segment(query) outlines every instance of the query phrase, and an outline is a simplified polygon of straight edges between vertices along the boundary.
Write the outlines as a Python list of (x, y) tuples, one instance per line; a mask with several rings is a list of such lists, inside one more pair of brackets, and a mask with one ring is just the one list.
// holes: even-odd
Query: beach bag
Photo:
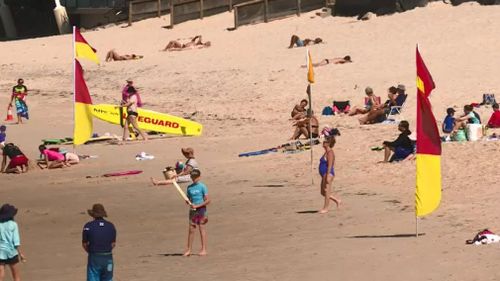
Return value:
[(486, 93), (484, 94), (483, 95), (483, 100), (482, 104), (485, 105), (492, 105), (496, 103), (495, 95), (494, 94)]
[(349, 100), (347, 101), (333, 101), (333, 111), (335, 114), (344, 113), (348, 113), (350, 109), (350, 102)]
[(323, 115), (329, 116), (334, 115), (334, 113), (332, 107), (328, 106), (327, 106), (323, 109), (322, 114)]

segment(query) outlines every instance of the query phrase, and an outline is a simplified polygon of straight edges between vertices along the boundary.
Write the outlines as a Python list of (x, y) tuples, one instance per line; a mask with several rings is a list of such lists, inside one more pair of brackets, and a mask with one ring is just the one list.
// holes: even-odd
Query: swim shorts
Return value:
[(190, 209), (189, 216), (189, 221), (191, 225), (203, 225), (207, 223), (208, 222), (208, 218), (206, 214), (206, 207), (202, 207), (195, 210), (194, 209)]

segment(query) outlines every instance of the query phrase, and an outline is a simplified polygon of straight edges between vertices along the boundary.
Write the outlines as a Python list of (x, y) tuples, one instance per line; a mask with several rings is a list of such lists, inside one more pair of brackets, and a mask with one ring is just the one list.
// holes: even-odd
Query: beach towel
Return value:
[(495, 234), (489, 230), (485, 229), (476, 234), (474, 238), (469, 240), (466, 240), (466, 244), (472, 244), (476, 245), (487, 244), (496, 243), (500, 242), (500, 236)]
[(28, 111), (28, 107), (26, 103), (21, 99), (16, 97), (15, 99), (15, 103), (17, 114), (26, 119), (29, 119)]

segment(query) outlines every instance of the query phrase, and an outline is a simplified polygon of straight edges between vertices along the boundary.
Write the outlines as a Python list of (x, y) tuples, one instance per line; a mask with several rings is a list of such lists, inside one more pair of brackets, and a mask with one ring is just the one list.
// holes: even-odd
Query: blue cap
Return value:
[(5, 125), (1, 125), (0, 127), (0, 131), (6, 131), (6, 126)]

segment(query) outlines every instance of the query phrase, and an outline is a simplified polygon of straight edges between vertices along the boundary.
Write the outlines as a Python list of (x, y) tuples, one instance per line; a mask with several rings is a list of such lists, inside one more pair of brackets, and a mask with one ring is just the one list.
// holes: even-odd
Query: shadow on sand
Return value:
[[(365, 235), (349, 236), (345, 238), (354, 238), (358, 239), (369, 238), (414, 238), (416, 237), (415, 233), (411, 234), (401, 234), (383, 235)], [(426, 234), (424, 233), (419, 233), (418, 236), (423, 236)]]
[(318, 213), (318, 210), (304, 210), (306, 211), (301, 211), (295, 212), (298, 214), (314, 214)]
[(171, 257), (181, 257), (184, 255), (181, 253), (167, 253), (165, 254), (159, 254), (160, 256)]

